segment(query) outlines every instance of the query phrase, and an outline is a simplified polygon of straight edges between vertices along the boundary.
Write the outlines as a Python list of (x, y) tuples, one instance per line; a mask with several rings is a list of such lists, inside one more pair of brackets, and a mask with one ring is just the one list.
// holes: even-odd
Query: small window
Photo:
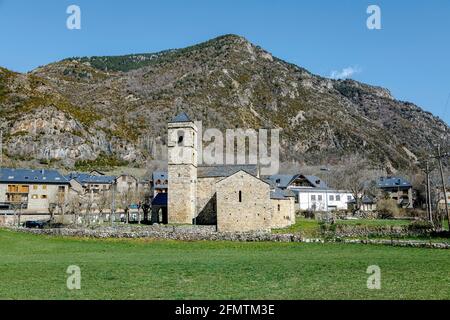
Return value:
[(322, 195), (318, 195), (318, 201), (322, 201), (323, 197), (322, 199)]
[(47, 190), (47, 185), (43, 185), (42, 188), (43, 190)]
[(38, 188), (38, 186), (37, 185), (33, 185), (33, 190), (37, 190)]
[(47, 199), (47, 195), (41, 195), (41, 199)]
[(315, 195), (311, 195), (311, 200), (314, 201), (316, 200), (316, 196)]
[(32, 195), (32, 199), (38, 199), (38, 195)]
[(241, 204), (242, 200), (242, 191), (239, 191), (239, 201)]
[(340, 195), (336, 195), (336, 201), (341, 201), (341, 199)]
[(334, 195), (330, 195), (329, 198), (330, 201), (334, 201)]
[(278, 205), (278, 211), (282, 210), (281, 209), (281, 207), (279, 203)]
[(348, 195), (350, 196), (347, 196), (347, 200), (350, 201), (352, 200), (352, 196)]
[(184, 133), (183, 131), (179, 131), (178, 134), (178, 142), (177, 140), (178, 145), (182, 145), (184, 140)]

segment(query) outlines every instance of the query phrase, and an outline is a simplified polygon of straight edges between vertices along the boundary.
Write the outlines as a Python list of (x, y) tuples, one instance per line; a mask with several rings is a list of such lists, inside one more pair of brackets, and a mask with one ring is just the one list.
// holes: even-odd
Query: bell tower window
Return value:
[(183, 145), (184, 139), (184, 131), (178, 131), (178, 142), (177, 140), (178, 145)]

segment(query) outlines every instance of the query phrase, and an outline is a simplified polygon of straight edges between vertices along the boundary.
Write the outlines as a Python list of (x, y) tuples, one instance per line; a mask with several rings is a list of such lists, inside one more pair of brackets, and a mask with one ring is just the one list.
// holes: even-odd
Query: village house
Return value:
[(48, 214), (50, 205), (56, 203), (62, 203), (66, 199), (70, 185), (68, 180), (57, 171), (53, 170), (12, 169), (11, 169), (0, 168), (0, 210), (6, 212), (10, 212), (14, 210), (20, 209), (23, 214)]
[[(376, 198), (369, 195), (364, 195), (360, 200), (359, 206), (359, 210), (363, 211), (364, 212), (371, 212), (376, 211), (377, 207), (377, 200)], [(354, 199), (349, 202), (349, 209), (352, 211), (356, 210), (357, 208), (356, 200)]]
[(380, 177), (377, 181), (377, 186), (382, 192), (384, 197), (391, 199), (396, 201), (398, 206), (402, 208), (412, 209), (414, 207), (413, 188), (410, 182), (401, 177)]
[(343, 190), (337, 190), (329, 188), (327, 184), (317, 176), (297, 174), (295, 175), (275, 175), (265, 178), (277, 187), (283, 190), (290, 190), (295, 196), (295, 207), (297, 210), (308, 211), (323, 211), (348, 210), (348, 203), (353, 200), (353, 196), (351, 192)]
[(116, 182), (116, 177), (112, 176), (108, 176), (88, 173), (71, 173), (65, 177), (70, 183), (71, 191), (83, 195), (90, 194), (92, 200), (98, 199), (102, 195), (109, 194), (112, 189), (112, 185)]
[(265, 231), (282, 226), (287, 226), (295, 223), (295, 211), (289, 203), (294, 203), (294, 199), (291, 194), (286, 193), (272, 192), (276, 189), (267, 181), (261, 179), (257, 165), (199, 166), (197, 162), (197, 127), (184, 112), (173, 119), (168, 125), (168, 178), (167, 219), (162, 218), (170, 223), (183, 224), (208, 224), (217, 225), (217, 230), (225, 232), (239, 232), (261, 230)]
[(138, 186), (139, 188), (138, 179), (131, 175), (127, 174), (120, 174), (116, 179), (116, 189), (118, 193), (122, 193), (130, 191), (133, 192), (138, 192)]

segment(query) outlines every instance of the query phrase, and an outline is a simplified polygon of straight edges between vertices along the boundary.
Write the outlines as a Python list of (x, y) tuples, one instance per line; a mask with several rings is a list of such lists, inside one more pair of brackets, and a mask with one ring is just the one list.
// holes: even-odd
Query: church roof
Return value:
[(197, 169), (197, 175), (199, 178), (216, 177), (227, 177), (232, 175), (240, 171), (244, 171), (254, 176), (258, 176), (258, 169), (257, 165), (224, 165), (220, 166), (199, 166)]
[(295, 197), (295, 195), (292, 191), (288, 190), (284, 190), (279, 188), (276, 188), (270, 192), (270, 197), (271, 199), (280, 200), (286, 200), (290, 198), (291, 197)]
[(170, 121), (171, 123), (188, 122), (192, 122), (192, 121), (189, 117), (185, 112), (183, 112), (179, 114)]

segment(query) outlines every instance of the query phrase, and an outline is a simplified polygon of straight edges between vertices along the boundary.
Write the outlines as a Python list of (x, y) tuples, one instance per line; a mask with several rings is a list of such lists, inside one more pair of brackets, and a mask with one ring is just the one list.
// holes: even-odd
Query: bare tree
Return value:
[(50, 215), (50, 221), (53, 222), (55, 217), (54, 216), (57, 209), (57, 207), (56, 202), (55, 204), (56, 198), (54, 197), (52, 197), (48, 199), (48, 211)]
[(131, 205), (135, 203), (137, 199), (135, 190), (132, 188), (128, 188), (127, 190), (123, 191), (120, 195), (120, 203), (121, 207), (124, 211), (126, 219), (126, 222), (128, 225), (129, 221), (129, 214), (131, 206)]
[(13, 224), (18, 226), (20, 228), (22, 210), (23, 208), (23, 203), (21, 202), (14, 202), (16, 203), (12, 203), (10, 207), (13, 210), (14, 222)]
[(82, 207), (84, 210), (84, 217), (83, 222), (88, 225), (91, 225), (91, 220), (96, 203), (95, 203), (93, 195), (90, 193), (88, 193), (82, 196)]
[[(104, 211), (109, 208), (110, 208), (111, 204), (111, 196), (110, 192), (106, 190), (102, 190), (99, 196), (97, 201), (97, 205), (99, 212), (100, 217), (102, 217), (103, 219)], [(100, 223), (100, 218), (99, 221)]]
[(377, 196), (379, 191), (376, 185), (376, 171), (371, 168), (367, 161), (361, 158), (357, 154), (346, 159), (340, 169), (335, 169), (330, 172), (330, 180), (334, 187), (338, 189), (344, 189), (350, 191), (355, 201), (355, 211), (359, 211), (362, 204), (362, 198), (366, 195)]
[(82, 209), (82, 200), (80, 194), (79, 194), (75, 192), (69, 195), (68, 200), (68, 210), (70, 214), (74, 216), (74, 223), (78, 225), (78, 218), (81, 213)]

